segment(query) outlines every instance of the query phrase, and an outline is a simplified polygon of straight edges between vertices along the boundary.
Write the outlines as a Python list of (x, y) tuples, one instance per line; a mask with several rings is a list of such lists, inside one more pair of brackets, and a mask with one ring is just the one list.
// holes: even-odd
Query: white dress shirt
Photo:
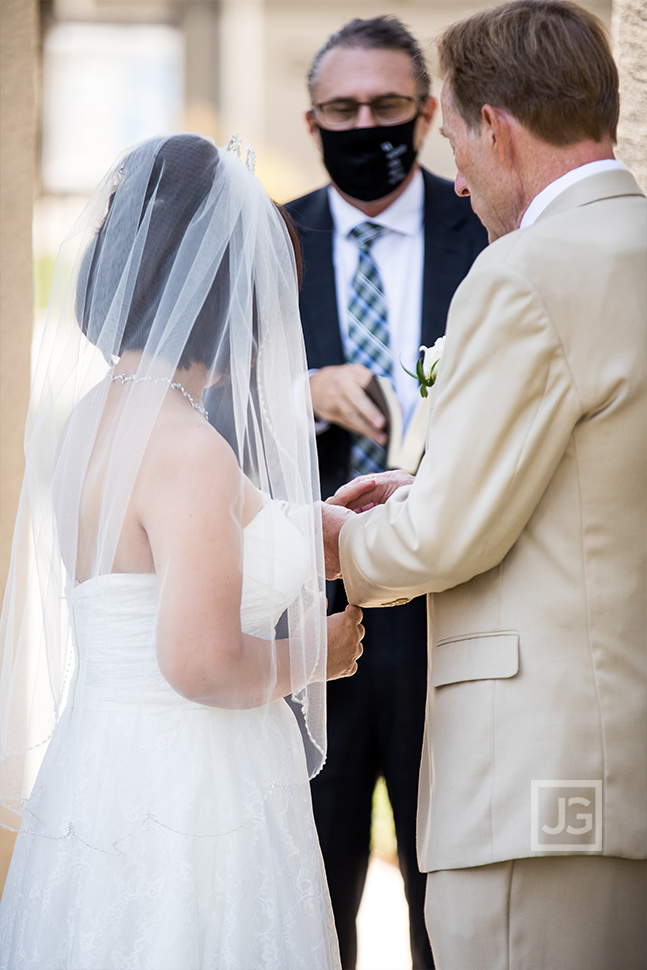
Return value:
[(624, 165), (616, 159), (604, 159), (584, 164), (570, 171), (547, 185), (531, 202), (521, 220), (519, 228), (524, 228), (533, 224), (539, 216), (555, 198), (572, 185), (588, 177), (602, 172), (623, 169)]
[(370, 219), (362, 212), (344, 200), (333, 187), (329, 187), (329, 200), (334, 228), (333, 243), (333, 261), (335, 272), (337, 302), (341, 335), (344, 344), (348, 330), (347, 316), (352, 280), (358, 266), (359, 252), (357, 242), (348, 235), (357, 226), (368, 221), (384, 227), (387, 231), (374, 242), (371, 251), (382, 280), (388, 312), (388, 325), (394, 361), (394, 376), (396, 392), (402, 405), (405, 426), (419, 398), (418, 382), (405, 373), (403, 366), (414, 373), (419, 355), (422, 301), (424, 243), (424, 185), (422, 173), (418, 170), (404, 192), (380, 215)]

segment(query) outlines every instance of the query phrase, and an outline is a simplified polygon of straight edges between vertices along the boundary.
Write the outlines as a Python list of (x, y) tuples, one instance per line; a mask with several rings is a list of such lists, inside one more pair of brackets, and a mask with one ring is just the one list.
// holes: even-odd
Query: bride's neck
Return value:
[(178, 368), (175, 372), (173, 380), (179, 382), (187, 392), (193, 396), (197, 401), (201, 400), (203, 394), (208, 384), (207, 369), (204, 365), (194, 362), (187, 368)]
[(142, 374), (153, 379), (157, 376), (163, 377), (181, 384), (183, 388), (197, 400), (201, 399), (204, 391), (208, 384), (208, 370), (206, 366), (198, 362), (193, 362), (186, 368), (178, 368), (171, 374), (169, 370), (168, 363), (160, 358), (151, 358), (141, 351), (129, 350), (122, 354), (114, 370), (115, 377), (121, 374), (127, 375)]

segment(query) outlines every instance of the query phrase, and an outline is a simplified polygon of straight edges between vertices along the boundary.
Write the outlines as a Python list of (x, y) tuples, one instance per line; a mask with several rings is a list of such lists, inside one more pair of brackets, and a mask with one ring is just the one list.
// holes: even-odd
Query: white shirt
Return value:
[(414, 373), (419, 354), (422, 302), (424, 244), (424, 184), (422, 174), (419, 169), (404, 192), (380, 215), (370, 218), (343, 199), (333, 187), (329, 187), (329, 200), (334, 228), (333, 243), (333, 261), (335, 273), (337, 302), (342, 342), (346, 339), (348, 328), (347, 313), (351, 295), (351, 284), (358, 265), (359, 249), (357, 242), (348, 235), (357, 226), (368, 221), (384, 227), (387, 231), (374, 242), (371, 251), (382, 280), (388, 312), (388, 325), (394, 361), (394, 378), (396, 391), (402, 406), (405, 426), (419, 397), (417, 381), (405, 373), (403, 366)]
[(590, 176), (608, 171), (625, 169), (623, 163), (615, 159), (604, 159), (584, 164), (570, 171), (547, 185), (532, 201), (521, 219), (520, 228), (524, 228), (532, 225), (553, 200), (569, 187)]

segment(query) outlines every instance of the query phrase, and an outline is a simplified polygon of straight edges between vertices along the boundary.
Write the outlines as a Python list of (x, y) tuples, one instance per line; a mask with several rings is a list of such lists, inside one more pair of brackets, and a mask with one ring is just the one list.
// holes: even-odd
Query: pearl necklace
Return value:
[(147, 376), (140, 377), (136, 375), (118, 374), (110, 377), (111, 382), (119, 381), (123, 384), (129, 382), (138, 383), (148, 381), (154, 383), (164, 383), (169, 385), (169, 387), (179, 390), (188, 401), (190, 405), (208, 420), (208, 411), (189, 394), (180, 382), (171, 380), (170, 378), (161, 376), (157, 377)]

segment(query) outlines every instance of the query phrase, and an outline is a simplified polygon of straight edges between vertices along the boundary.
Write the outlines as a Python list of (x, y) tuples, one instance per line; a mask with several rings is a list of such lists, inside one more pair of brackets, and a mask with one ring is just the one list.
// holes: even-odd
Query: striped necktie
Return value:
[[(390, 345), (387, 317), (387, 307), (382, 283), (377, 266), (371, 252), (372, 244), (386, 230), (377, 224), (366, 222), (354, 228), (349, 235), (358, 242), (359, 254), (358, 265), (351, 284), (351, 294), (348, 311), (348, 329), (345, 350), (347, 362), (363, 364), (375, 374), (393, 379), (393, 357)], [(353, 435), (351, 465), (353, 477), (364, 474), (371, 474), (384, 470), (386, 462), (386, 450), (364, 435)]]

